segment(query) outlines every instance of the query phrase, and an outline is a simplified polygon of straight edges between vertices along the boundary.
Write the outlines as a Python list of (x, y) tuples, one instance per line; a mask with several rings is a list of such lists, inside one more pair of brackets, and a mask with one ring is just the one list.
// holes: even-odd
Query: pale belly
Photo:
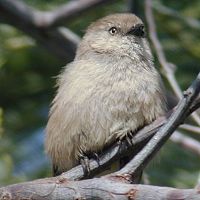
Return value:
[(160, 101), (156, 95), (150, 93), (144, 97), (141, 94), (145, 92), (140, 91), (140, 95), (135, 94), (133, 91), (129, 90), (125, 91), (120, 91), (119, 89), (113, 91), (109, 93), (104, 92), (104, 97), (98, 94), (98, 98), (94, 96), (93, 97), (88, 105), (89, 106), (87, 112), (90, 114), (86, 116), (88, 120), (87, 122), (84, 121), (85, 124), (89, 125), (84, 131), (86, 134), (86, 138), (81, 140), (84, 148), (85, 146), (89, 147), (89, 151), (98, 151), (107, 144), (112, 142), (119, 138), (120, 139), (127, 135), (127, 133), (134, 132), (144, 125), (148, 124), (152, 121), (162, 113), (161, 107), (157, 107)]

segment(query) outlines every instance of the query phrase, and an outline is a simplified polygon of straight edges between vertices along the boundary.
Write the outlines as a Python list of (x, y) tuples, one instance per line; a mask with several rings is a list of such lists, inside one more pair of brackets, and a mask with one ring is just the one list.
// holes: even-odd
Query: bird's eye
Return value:
[(118, 31), (116, 27), (112, 27), (109, 29), (109, 33), (112, 35), (116, 34)]

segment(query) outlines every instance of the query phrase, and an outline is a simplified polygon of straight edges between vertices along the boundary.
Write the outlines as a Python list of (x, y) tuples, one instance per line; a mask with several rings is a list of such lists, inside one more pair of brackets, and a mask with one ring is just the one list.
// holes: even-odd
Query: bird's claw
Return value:
[(133, 139), (133, 134), (130, 130), (130, 133), (129, 131), (125, 137), (126, 143), (127, 141), (128, 146), (133, 146), (132, 137)]
[(90, 174), (90, 170), (89, 159), (87, 156), (83, 155), (81, 155), (80, 158), (80, 162), (82, 166), (84, 174), (85, 176), (86, 174), (86, 176)]
[(81, 164), (85, 175), (89, 175), (90, 173), (90, 164), (89, 159), (94, 159), (98, 164), (100, 167), (100, 160), (98, 154), (94, 152), (91, 152), (86, 155), (81, 155), (80, 158), (80, 162)]
[(94, 152), (92, 152), (90, 156), (92, 158), (97, 162), (100, 167), (100, 160), (98, 154)]
[(128, 132), (125, 136), (119, 138), (118, 145), (119, 143), (119, 151), (122, 152), (123, 152), (123, 148), (122, 148), (123, 146), (122, 143), (123, 145), (122, 141), (124, 140), (125, 141), (127, 145), (126, 144), (126, 148), (133, 146), (133, 140), (132, 142), (133, 134), (132, 132)]

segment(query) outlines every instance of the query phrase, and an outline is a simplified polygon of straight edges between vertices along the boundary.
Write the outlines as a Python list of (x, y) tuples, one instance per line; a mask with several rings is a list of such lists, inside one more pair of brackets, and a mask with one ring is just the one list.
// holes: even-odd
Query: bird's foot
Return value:
[(84, 175), (88, 176), (90, 174), (90, 170), (89, 159), (87, 156), (83, 155), (81, 155), (80, 158), (80, 162), (82, 166), (84, 174)]
[(100, 160), (98, 154), (95, 152), (91, 152), (80, 156), (80, 162), (83, 168), (84, 173), (86, 176), (90, 174), (90, 164), (89, 159), (91, 159), (95, 160), (98, 164), (99, 166), (100, 164)]
[(118, 141), (119, 147), (119, 151), (122, 152), (123, 152), (124, 145), (123, 147), (122, 143), (123, 145), (122, 141), (125, 141), (126, 143), (126, 148), (134, 146), (133, 145), (133, 140), (132, 142), (133, 135), (134, 135), (132, 131), (128, 131), (126, 134), (122, 135), (120, 135), (122, 136), (118, 138), (119, 140)]
[(100, 167), (100, 161), (99, 156), (96, 152), (92, 152), (89, 154), (89, 158), (90, 158), (96, 161)]
[(132, 131), (129, 131), (124, 134), (122, 134), (118, 137), (120, 141), (121, 141), (125, 140), (129, 146), (132, 146), (133, 144), (132, 140), (133, 136), (134, 135)]

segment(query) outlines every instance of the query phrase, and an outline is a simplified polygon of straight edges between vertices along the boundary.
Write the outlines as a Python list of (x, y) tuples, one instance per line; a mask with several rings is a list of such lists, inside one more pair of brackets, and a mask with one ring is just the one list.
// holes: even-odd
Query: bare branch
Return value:
[(196, 110), (199, 111), (198, 108), (199, 110), (200, 104), (200, 97), (198, 97), (193, 104), (190, 109), (189, 112), (191, 112), (191, 113)]
[(34, 199), (47, 200), (52, 200), (63, 199), (67, 200), (76, 199), (76, 200), (80, 199), (89, 200), (94, 199), (103, 200), (107, 199), (124, 200), (130, 199), (128, 200), (153, 200), (151, 199), (157, 200), (166, 199), (170, 200), (177, 199), (192, 200), (190, 199), (197, 200), (200, 198), (200, 188), (190, 189), (179, 189), (167, 187), (162, 187), (146, 185), (135, 185), (124, 182), (118, 177), (112, 177), (111, 179), (101, 178), (96, 178), (87, 180), (77, 181), (70, 181), (65, 178), (49, 178), (27, 182), (19, 184), (12, 185), (0, 188), (0, 199), (10, 199), (14, 200), (23, 199), (36, 200)]
[(195, 133), (200, 134), (200, 127), (195, 126), (188, 124), (184, 124), (180, 126), (180, 129)]
[(87, 10), (93, 8), (91, 7), (97, 6), (104, 3), (112, 2), (114, 0), (88, 0), (80, 1), (82, 0), (74, 1), (71, 0), (66, 4), (60, 6), (52, 11), (44, 12), (40, 12), (40, 14), (38, 18), (37, 16), (35, 23), (39, 26), (45, 28), (43, 27), (48, 27), (57, 26), (63, 23), (65, 23), (74, 17), (78, 16), (83, 12), (87, 11)]
[(42, 12), (32, 8), (28, 6), (21, 1), (17, 0), (0, 0), (0, 22), (3, 23), (9, 24), (21, 30), (27, 34), (32, 37), (41, 45), (45, 47), (53, 53), (53, 55), (56, 55), (65, 61), (71, 61), (74, 57), (77, 46), (80, 40), (78, 36), (68, 29), (63, 27), (53, 28), (51, 27), (60, 24), (67, 20), (92, 7), (109, 1), (103, 0), (87, 0), (83, 1), (79, 0), (75, 1), (71, 1), (67, 4), (61, 6), (53, 11), (46, 11)]
[(183, 134), (178, 131), (175, 131), (173, 135), (170, 137), (171, 141), (172, 141), (177, 144), (178, 144), (184, 148), (184, 149), (188, 149), (193, 152), (199, 156), (200, 156), (200, 142), (190, 137)]
[(41, 11), (34, 9), (18, 0), (0, 0), (0, 3), (4, 9), (10, 12), (22, 20), (32, 24), (33, 25), (39, 28), (50, 28), (50, 27), (59, 25), (63, 23), (65, 23), (70, 19), (91, 8), (100, 4), (108, 2), (112, 0), (86, 0), (82, 1), (80, 0), (74, 1), (70, 1), (67, 3), (57, 8), (52, 11)]
[(65, 28), (66, 31), (62, 31), (65, 29), (63, 28), (49, 29), (43, 29), (37, 26), (35, 22), (37, 18), (38, 14), (38, 12), (27, 6), (23, 3), (21, 1), (15, 0), (0, 0), (0, 22), (6, 23), (12, 25), (20, 30), (24, 31), (27, 34), (35, 39), (38, 43), (38, 44), (42, 45), (52, 52), (53, 54), (58, 56), (65, 61), (70, 60), (74, 57), (77, 45), (79, 41), (79, 37), (69, 30)]
[(172, 9), (159, 3), (157, 3), (152, 5), (154, 9), (158, 12), (168, 16), (171, 16), (179, 20), (180, 20), (190, 27), (195, 29), (200, 30), (200, 21), (196, 19), (189, 17), (182, 16), (180, 13), (175, 10)]
[[(172, 89), (178, 98), (181, 99), (182, 95), (182, 92), (176, 80), (175, 75), (175, 70), (176, 66), (174, 64), (170, 63), (167, 61), (162, 47), (159, 41), (156, 31), (156, 27), (153, 15), (152, 8), (152, 0), (146, 0), (145, 3), (145, 9), (146, 19), (148, 24), (150, 36), (150, 38), (154, 46), (157, 56), (162, 68), (163, 72), (163, 74), (166, 78)], [(199, 115), (195, 112), (192, 115), (192, 117), (196, 123), (200, 126), (200, 119)]]

